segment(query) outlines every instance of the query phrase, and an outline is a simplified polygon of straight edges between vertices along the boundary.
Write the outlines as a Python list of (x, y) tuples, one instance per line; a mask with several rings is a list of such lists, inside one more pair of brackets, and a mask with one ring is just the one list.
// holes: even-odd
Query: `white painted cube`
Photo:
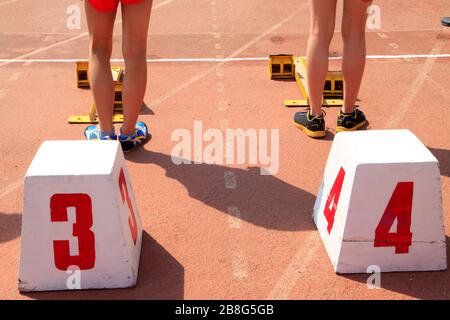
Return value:
[(46, 291), (76, 289), (122, 288), (134, 286), (137, 280), (142, 238), (142, 226), (136, 202), (120, 144), (116, 141), (46, 141), (41, 145), (28, 170), (25, 177), (19, 280), (19, 291)]
[(377, 266), (381, 272), (446, 270), (447, 266), (446, 250), (439, 165), (438, 161), (413, 133), (408, 130), (370, 130), (372, 131), (343, 132), (336, 135), (328, 158), (323, 179), (314, 208), (314, 220), (336, 273), (364, 273), (378, 269), (371, 266)]

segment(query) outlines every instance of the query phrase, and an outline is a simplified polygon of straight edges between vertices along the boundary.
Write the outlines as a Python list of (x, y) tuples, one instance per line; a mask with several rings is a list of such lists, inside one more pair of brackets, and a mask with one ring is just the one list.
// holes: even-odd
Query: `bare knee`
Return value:
[(365, 39), (365, 30), (359, 30), (355, 28), (353, 29), (349, 28), (349, 29), (344, 28), (342, 31), (342, 37), (345, 44), (359, 44), (364, 43)]
[(334, 33), (333, 31), (326, 31), (314, 30), (310, 33), (309, 40), (309, 41), (313, 41), (318, 44), (324, 45), (325, 46), (329, 46), (332, 40)]
[(126, 45), (124, 44), (122, 49), (123, 53), (123, 56), (126, 63), (140, 63), (145, 62), (146, 58), (146, 48), (145, 46), (137, 45)]
[(92, 56), (96, 57), (98, 60), (103, 61), (107, 61), (109, 62), (111, 57), (112, 51), (112, 42), (110, 41), (99, 41), (91, 40), (90, 47), (90, 51)]

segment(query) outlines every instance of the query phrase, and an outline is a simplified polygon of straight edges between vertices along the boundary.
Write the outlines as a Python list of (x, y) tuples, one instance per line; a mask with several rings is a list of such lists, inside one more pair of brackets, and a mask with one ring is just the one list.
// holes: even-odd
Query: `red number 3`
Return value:
[(119, 179), (119, 186), (121, 194), (122, 199), (122, 203), (124, 204), (126, 199), (126, 201), (130, 211), (131, 215), (128, 219), (128, 222), (133, 241), (134, 245), (136, 245), (138, 231), (136, 218), (132, 204), (129, 194), (125, 177), (123, 168), (122, 167), (120, 172)]
[(71, 266), (78, 266), (80, 270), (88, 270), (94, 268), (95, 262), (95, 239), (94, 234), (90, 229), (93, 223), (92, 216), (92, 202), (90, 196), (86, 194), (54, 194), (51, 198), (50, 202), (51, 214), (51, 222), (64, 222), (68, 221), (67, 207), (75, 207), (76, 211), (76, 222), (73, 226), (73, 236), (78, 238), (78, 244), (79, 254), (76, 256), (70, 256), (69, 240), (56, 240), (53, 242), (55, 267), (60, 270), (66, 271)]

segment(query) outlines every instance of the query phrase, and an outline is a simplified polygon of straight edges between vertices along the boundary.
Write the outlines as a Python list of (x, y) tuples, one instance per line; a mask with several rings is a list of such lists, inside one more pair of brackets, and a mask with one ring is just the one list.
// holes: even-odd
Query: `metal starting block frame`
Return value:
[[(115, 92), (114, 97), (113, 118), (112, 119), (114, 123), (123, 123), (123, 102), (122, 97), (123, 87), (124, 71), (124, 67), (118, 66), (112, 66), (111, 70), (114, 83), (114, 88)], [(94, 124), (98, 123), (97, 111), (94, 103), (90, 109), (88, 115), (75, 115), (69, 116), (68, 122), (71, 124)], [(76, 62), (77, 84), (78, 88), (90, 88), (90, 84), (88, 76), (88, 70), (89, 64), (85, 61)]]
[[(273, 79), (296, 80), (296, 82), (304, 99), (302, 100), (285, 100), (283, 104), (287, 107), (305, 107), (309, 106), (309, 94), (307, 88), (306, 60), (302, 57), (298, 57), (291, 55), (281, 54), (283, 55), (271, 55), (269, 58), (269, 68), (270, 78)], [(343, 106), (343, 101), (344, 85), (342, 71), (329, 71), (325, 81), (323, 96), (323, 106), (329, 107), (332, 106)]]

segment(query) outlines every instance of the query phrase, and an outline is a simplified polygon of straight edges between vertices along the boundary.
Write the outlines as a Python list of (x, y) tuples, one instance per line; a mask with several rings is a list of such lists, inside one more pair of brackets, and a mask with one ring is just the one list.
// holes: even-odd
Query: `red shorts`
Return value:
[(144, 0), (89, 0), (89, 1), (96, 10), (103, 12), (111, 12), (117, 9), (119, 2), (123, 4), (134, 4), (140, 2)]

